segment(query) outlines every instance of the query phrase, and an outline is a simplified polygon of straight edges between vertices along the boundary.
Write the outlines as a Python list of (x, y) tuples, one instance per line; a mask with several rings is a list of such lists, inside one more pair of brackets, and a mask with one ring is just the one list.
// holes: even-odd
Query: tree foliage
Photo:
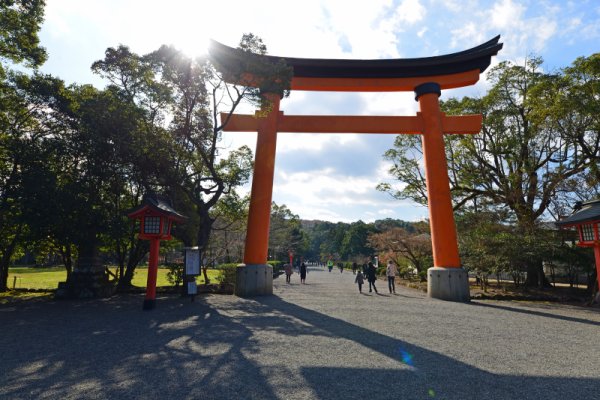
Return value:
[(0, 59), (9, 61), (13, 63), (24, 63), (26, 67), (38, 67), (44, 63), (47, 57), (45, 49), (40, 46), (38, 34), (43, 21), (45, 0), (5, 0), (0, 3)]
[(393, 227), (378, 233), (371, 234), (368, 238), (368, 242), (372, 248), (377, 250), (382, 260), (393, 260), (400, 268), (400, 274), (408, 278), (415, 270), (421, 281), (425, 281), (427, 269), (433, 266), (433, 261), (431, 243), (431, 239), (428, 233), (429, 229), (428, 225), (424, 223), (415, 223), (410, 225), (412, 229), (400, 227)]
[(152, 139), (154, 145), (142, 147), (142, 152), (153, 164), (143, 169), (145, 173), (143, 181), (145, 191), (156, 190), (167, 193), (174, 202), (175, 208), (192, 217), (189, 221), (196, 228), (194, 233), (187, 227), (179, 227), (176, 232), (187, 246), (198, 245), (202, 252), (207, 251), (213, 226), (218, 214), (211, 212), (223, 197), (236, 198), (235, 187), (245, 183), (249, 177), (252, 163), (252, 153), (246, 146), (224, 154), (219, 146), (223, 126), (219, 120), (219, 112), (224, 106), (230, 115), (245, 98), (248, 89), (229, 85), (220, 79), (217, 73), (205, 58), (191, 59), (173, 47), (163, 46), (154, 52), (141, 56), (134, 53), (124, 46), (107, 49), (104, 59), (94, 63), (93, 69), (111, 82), (113, 88), (122, 98), (141, 110), (141, 130)]
[[(29, 230), (25, 220), (25, 200), (28, 194), (23, 186), (24, 182), (31, 179), (44, 163), (44, 157), (48, 152), (41, 142), (48, 138), (48, 132), (37, 119), (48, 122), (40, 105), (47, 96), (48, 89), (58, 82), (39, 76), (31, 80), (26, 74), (12, 70), (8, 64), (22, 64), (26, 67), (38, 67), (46, 60), (45, 50), (39, 46), (38, 34), (43, 18), (44, 1), (38, 0), (3, 1), (0, 5), (0, 228), (3, 233), (0, 243), (0, 292), (7, 289), (8, 270), (9, 262), (23, 241)], [(33, 163), (27, 164), (30, 157), (34, 159)]]
[(286, 205), (278, 205), (272, 202), (269, 230), (269, 250), (270, 258), (283, 261), (287, 259), (289, 254), (298, 255), (304, 255), (308, 246), (308, 240), (300, 222), (299, 216), (291, 212)]

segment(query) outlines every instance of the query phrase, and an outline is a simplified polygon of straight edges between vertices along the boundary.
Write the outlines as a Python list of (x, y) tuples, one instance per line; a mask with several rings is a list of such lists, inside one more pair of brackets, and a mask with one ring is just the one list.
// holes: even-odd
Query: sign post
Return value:
[(191, 297), (191, 301), (193, 302), (197, 293), (197, 287), (196, 278), (200, 273), (200, 252), (198, 247), (186, 247), (184, 250), (184, 266), (183, 289), (183, 295), (187, 295)]

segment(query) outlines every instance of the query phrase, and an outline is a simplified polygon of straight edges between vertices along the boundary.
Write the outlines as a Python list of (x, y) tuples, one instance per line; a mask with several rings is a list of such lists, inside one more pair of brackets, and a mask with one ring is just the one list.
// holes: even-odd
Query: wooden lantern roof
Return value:
[(564, 219), (555, 223), (560, 227), (570, 227), (585, 224), (587, 223), (600, 222), (600, 198), (595, 200), (586, 202), (581, 204), (581, 208), (576, 208), (572, 215)]
[(141, 218), (149, 213), (161, 215), (166, 217), (175, 222), (182, 222), (188, 218), (173, 209), (170, 200), (165, 196), (155, 194), (151, 194), (144, 197), (143, 202), (140, 206), (132, 210), (127, 214), (130, 219)]

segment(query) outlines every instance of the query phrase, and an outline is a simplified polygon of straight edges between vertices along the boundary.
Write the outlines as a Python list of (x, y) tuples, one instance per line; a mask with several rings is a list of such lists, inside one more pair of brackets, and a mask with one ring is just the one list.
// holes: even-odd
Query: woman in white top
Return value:
[(386, 273), (388, 280), (388, 286), (390, 294), (393, 293), (395, 294), (395, 276), (396, 276), (398, 272), (397, 268), (395, 264), (392, 260), (389, 260), (387, 264)]

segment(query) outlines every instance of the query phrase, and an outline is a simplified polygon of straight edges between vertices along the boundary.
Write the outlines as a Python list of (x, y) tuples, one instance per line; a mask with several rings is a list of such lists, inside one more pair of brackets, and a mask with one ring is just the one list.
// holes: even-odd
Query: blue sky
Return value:
[[(91, 63), (102, 58), (106, 48), (124, 44), (139, 53), (151, 52), (163, 44), (172, 44), (192, 56), (205, 52), (208, 37), (235, 47), (243, 33), (251, 32), (263, 38), (271, 55), (298, 57), (366, 59), (426, 57), (460, 51), (477, 45), (499, 34), (505, 46), (491, 64), (509, 60), (520, 63), (531, 54), (543, 56), (545, 70), (552, 71), (569, 65), (576, 57), (589, 55), (599, 51), (600, 35), (600, 1), (454, 0), (305, 0), (301, 2), (284, 0), (232, 0), (210, 1), (188, 0), (47, 0), (46, 17), (40, 36), (50, 58), (41, 69), (72, 83), (91, 83), (101, 88), (105, 84), (90, 72)], [(407, 201), (399, 201), (375, 190), (376, 183), (393, 180), (387, 173), (389, 166), (381, 155), (393, 145), (394, 135), (306, 134), (279, 133), (273, 200), (288, 207), (302, 218), (335, 221), (369, 221), (390, 217), (412, 221), (428, 217), (427, 209)], [(414, 115), (418, 108), (412, 93), (317, 93), (296, 91), (281, 102), (281, 109), (287, 114), (362, 115)], [(484, 95), (488, 84), (485, 76), (473, 87), (444, 91), (442, 98)], [(245, 144), (255, 149), (255, 133), (236, 133), (224, 135), (224, 145), (234, 147)]]

